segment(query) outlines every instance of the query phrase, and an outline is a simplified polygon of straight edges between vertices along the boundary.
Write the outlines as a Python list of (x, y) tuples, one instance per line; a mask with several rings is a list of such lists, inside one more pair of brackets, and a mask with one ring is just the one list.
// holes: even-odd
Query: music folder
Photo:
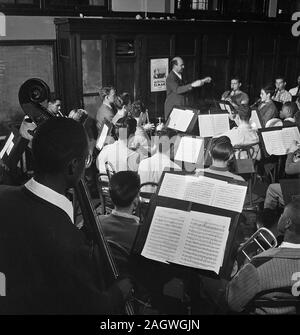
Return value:
[(200, 110), (194, 109), (194, 108), (178, 106), (174, 106), (168, 118), (166, 123), (166, 127), (177, 131), (183, 133), (188, 134), (192, 134), (194, 130), (195, 125), (197, 125), (197, 117), (200, 112)]
[(288, 154), (288, 150), (295, 140), (300, 143), (300, 137), (299, 128), (295, 125), (290, 125), (292, 126), (275, 127), (258, 129), (259, 139), (260, 137), (260, 143), (262, 144), (262, 148), (266, 157), (273, 155), (277, 155), (279, 156)]
[(220, 113), (215, 113), (213, 114), (202, 114), (198, 116), (199, 130), (201, 138), (202, 137), (212, 137), (216, 136), (221, 135), (229, 131), (230, 127), (228, 114)]
[(164, 171), (155, 194), (151, 199), (150, 206), (146, 220), (141, 228), (134, 247), (134, 251), (149, 259), (174, 266), (189, 268), (208, 276), (218, 276), (222, 278), (229, 279), (232, 271), (235, 236), (247, 189), (247, 183), (238, 181), (222, 176), (206, 173), (197, 176), (193, 175), (187, 175), (182, 172), (170, 172)]
[(220, 100), (218, 103), (221, 110), (224, 111), (228, 112), (230, 114), (236, 114), (235, 108), (233, 106), (229, 101), (224, 100)]
[(176, 142), (174, 146), (175, 152), (174, 160), (177, 165), (184, 167), (182, 168), (188, 171), (193, 171), (197, 168), (202, 168), (204, 165), (204, 139), (197, 136), (189, 136), (183, 135), (176, 138)]

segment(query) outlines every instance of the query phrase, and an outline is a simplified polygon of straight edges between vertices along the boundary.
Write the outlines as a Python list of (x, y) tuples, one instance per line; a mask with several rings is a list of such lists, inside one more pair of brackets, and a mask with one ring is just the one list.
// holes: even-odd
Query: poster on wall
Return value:
[(151, 92), (166, 91), (166, 78), (168, 74), (168, 62), (169, 62), (168, 58), (163, 58), (159, 59), (151, 59), (150, 64), (150, 68), (151, 88)]

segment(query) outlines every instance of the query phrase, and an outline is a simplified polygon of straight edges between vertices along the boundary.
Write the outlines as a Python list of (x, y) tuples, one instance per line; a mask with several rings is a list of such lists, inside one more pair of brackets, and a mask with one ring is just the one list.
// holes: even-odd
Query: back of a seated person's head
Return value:
[(222, 161), (226, 162), (226, 161), (230, 160), (233, 156), (234, 151), (230, 139), (226, 136), (223, 136), (213, 139), (212, 145), (210, 151), (211, 156), (213, 160)]
[(251, 110), (249, 106), (241, 105), (237, 108), (238, 115), (241, 121), (248, 122), (249, 122), (249, 121), (251, 117)]
[(82, 124), (70, 118), (51, 118), (38, 126), (32, 140), (32, 150), (34, 162), (34, 169), (36, 174), (45, 175), (56, 175), (62, 173), (72, 159), (76, 158), (82, 163), (83, 167), (88, 154), (88, 142), (86, 133)]
[(137, 121), (133, 118), (128, 116), (121, 118), (116, 122), (115, 127), (115, 133), (117, 138), (120, 139), (126, 139), (135, 134), (137, 125)]
[(131, 117), (136, 118), (138, 118), (139, 117), (141, 113), (145, 113), (146, 112), (146, 108), (144, 104), (141, 100), (135, 100), (131, 105), (129, 109), (129, 113)]
[[(300, 240), (300, 200), (299, 198), (295, 198), (290, 202), (286, 205), (283, 213), (279, 220), (278, 227), (279, 232), (284, 234), (287, 231), (289, 231), (289, 234), (296, 235), (299, 240)], [(293, 242), (296, 243), (300, 243), (298, 242)]]
[(284, 118), (292, 117), (293, 118), (298, 110), (297, 104), (295, 102), (289, 101), (290, 102), (285, 102), (282, 107), (282, 112), (281, 110), (280, 115), (283, 119)]
[(130, 206), (136, 198), (139, 192), (140, 188), (140, 179), (139, 175), (135, 172), (131, 171), (122, 171), (115, 174), (111, 177), (110, 186), (110, 196), (113, 203), (116, 207), (126, 208)]

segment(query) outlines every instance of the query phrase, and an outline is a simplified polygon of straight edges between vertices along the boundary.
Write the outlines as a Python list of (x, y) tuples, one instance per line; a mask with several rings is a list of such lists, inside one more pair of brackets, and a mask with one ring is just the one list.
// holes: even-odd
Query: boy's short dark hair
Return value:
[(266, 86), (262, 87), (262, 90), (264, 90), (266, 94), (270, 94), (270, 96), (274, 96), (273, 95), (275, 91), (275, 89), (273, 85), (271, 84), (267, 84)]
[(110, 193), (111, 199), (114, 205), (118, 207), (127, 207), (131, 205), (131, 204), (138, 194), (140, 189), (140, 179), (139, 175), (135, 172), (131, 171), (122, 171), (115, 174), (111, 177), (110, 186)]
[(237, 107), (237, 111), (239, 116), (242, 121), (248, 122), (250, 120), (251, 116), (251, 110), (249, 106), (241, 105)]
[(51, 92), (47, 100), (48, 103), (52, 103), (53, 104), (57, 101), (61, 101), (61, 99), (55, 92)]
[(141, 115), (139, 114), (146, 112), (146, 108), (144, 104), (141, 100), (137, 100), (133, 102), (129, 109), (129, 112), (132, 117), (137, 118)]
[(73, 158), (83, 158), (88, 145), (87, 136), (83, 126), (78, 122), (70, 118), (62, 118), (54, 117), (37, 126), (32, 142), (32, 150), (34, 162), (35, 172), (42, 174), (55, 174), (60, 173)]
[(127, 130), (127, 137), (131, 136), (131, 135), (135, 134), (137, 125), (137, 121), (134, 118), (126, 116), (127, 117), (120, 118), (115, 125), (115, 129), (114, 130), (117, 138), (119, 138), (119, 129), (122, 128), (126, 128)]
[(293, 118), (298, 110), (297, 104), (295, 102), (289, 101), (290, 102), (285, 102), (283, 105), (283, 107), (287, 107), (289, 110), (289, 114), (290, 112), (291, 118), (292, 116)]
[(212, 146), (210, 152), (213, 159), (221, 161), (228, 161), (231, 157), (233, 154), (233, 147), (230, 140), (227, 136), (221, 136), (221, 137), (213, 139)]

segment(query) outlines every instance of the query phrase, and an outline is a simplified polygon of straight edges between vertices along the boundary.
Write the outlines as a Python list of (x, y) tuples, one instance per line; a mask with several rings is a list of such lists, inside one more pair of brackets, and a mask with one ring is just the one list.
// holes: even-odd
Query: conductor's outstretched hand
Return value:
[(193, 87), (198, 87), (202, 86), (207, 83), (210, 83), (212, 79), (211, 77), (205, 77), (204, 79), (200, 79), (195, 81), (190, 85)]

